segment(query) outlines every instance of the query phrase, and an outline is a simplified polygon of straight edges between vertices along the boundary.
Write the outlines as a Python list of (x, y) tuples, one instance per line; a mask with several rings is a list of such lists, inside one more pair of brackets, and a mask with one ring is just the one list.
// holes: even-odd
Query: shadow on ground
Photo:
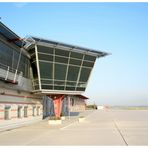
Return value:
[(78, 116), (79, 114), (79, 112), (70, 112), (70, 116)]

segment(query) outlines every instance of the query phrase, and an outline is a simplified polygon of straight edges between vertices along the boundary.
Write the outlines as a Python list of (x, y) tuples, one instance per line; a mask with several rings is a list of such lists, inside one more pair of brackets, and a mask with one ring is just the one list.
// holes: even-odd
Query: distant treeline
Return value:
[(97, 105), (93, 104), (95, 105), (86, 105), (86, 109), (97, 109)]
[(115, 109), (121, 109), (134, 110), (148, 110), (148, 106), (110, 106), (110, 108)]

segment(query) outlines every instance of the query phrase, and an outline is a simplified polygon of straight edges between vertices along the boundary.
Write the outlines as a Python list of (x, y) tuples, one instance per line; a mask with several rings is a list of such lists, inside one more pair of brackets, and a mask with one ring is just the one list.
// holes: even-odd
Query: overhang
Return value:
[(98, 50), (95, 50), (91, 48), (82, 47), (75, 45), (65, 43), (57, 41), (45, 39), (37, 37), (36, 37), (31, 36), (27, 38), (26, 41), (28, 41), (28, 45), (33, 45), (33, 44), (46, 46), (54, 48), (58, 48), (59, 49), (77, 52), (83, 53), (95, 56), (99, 58), (99, 57), (103, 57), (104, 56), (109, 55), (109, 53)]
[(84, 100), (88, 99), (89, 99), (89, 98), (83, 95), (75, 95), (75, 96), (80, 98), (81, 99), (86, 99)]

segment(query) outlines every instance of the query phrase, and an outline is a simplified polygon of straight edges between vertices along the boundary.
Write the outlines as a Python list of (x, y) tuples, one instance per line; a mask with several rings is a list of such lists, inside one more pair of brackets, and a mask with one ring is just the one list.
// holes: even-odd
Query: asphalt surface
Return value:
[(25, 146), (23, 145), (37, 146), (35, 145), (41, 146), (41, 145), (45, 146), (49, 145), (50, 146), (54, 145), (55, 146), (61, 145), (64, 146), (102, 146), (115, 146), (113, 145), (122, 146), (137, 146), (141, 145), (144, 146), (148, 145), (148, 110), (97, 110), (93, 111), (87, 111), (81, 114), (87, 118), (84, 121), (79, 123), (77, 117), (72, 117), (71, 120), (65, 120), (63, 124), (58, 126), (54, 126), (48, 125), (47, 119), (38, 123), (8, 131), (0, 132), (0, 146), (7, 145), (18, 145)]

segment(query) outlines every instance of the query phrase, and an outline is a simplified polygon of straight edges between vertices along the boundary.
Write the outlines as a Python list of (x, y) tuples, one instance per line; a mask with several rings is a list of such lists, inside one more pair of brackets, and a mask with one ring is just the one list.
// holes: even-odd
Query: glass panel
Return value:
[(13, 52), (13, 57), (12, 68), (16, 69), (17, 67), (19, 56), (18, 51), (17, 53), (14, 49)]
[(55, 49), (55, 55), (66, 56), (64, 57), (69, 57), (69, 51), (59, 49)]
[(0, 42), (0, 63), (1, 63), (5, 65), (10, 66), (12, 67), (12, 63), (13, 51), (11, 48), (2, 42)]
[(54, 85), (63, 85), (64, 86), (65, 85), (65, 81), (54, 81)]
[(18, 71), (19, 71), (23, 72), (23, 76), (27, 78), (31, 77), (30, 76), (30, 61), (29, 60), (26, 56), (22, 55), (21, 54), (21, 58), (19, 63), (17, 64), (19, 64), (18, 67)]
[(66, 90), (75, 90), (75, 87), (66, 87)]
[(53, 79), (53, 64), (51, 63), (43, 62), (39, 61), (40, 72), (41, 80), (42, 78)]
[(53, 84), (53, 80), (46, 80), (48, 79), (44, 80), (41, 79), (41, 84)]
[(25, 56), (22, 54), (21, 53), (21, 58), (19, 62), (20, 50), (18, 53), (14, 48), (7, 46), (9, 45), (3, 44), (5, 43), (0, 42), (0, 63), (6, 65), (6, 66), (10, 66), (11, 72), (13, 72), (14, 73), (16, 69), (20, 72), (21, 71), (23, 72), (23, 76), (28, 78), (29, 76), (29, 65), (30, 67), (29, 59)]
[(18, 68), (19, 71), (23, 72), (23, 76), (25, 76), (25, 65), (26, 59), (22, 54), (21, 57), (19, 64), (18, 62), (19, 66), (18, 64), (19, 67)]
[(54, 78), (58, 80), (65, 80), (67, 67), (66, 65), (59, 64), (55, 64), (55, 74)]
[(41, 88), (44, 89), (51, 89), (52, 91), (53, 87), (52, 85), (41, 85)]
[(80, 80), (78, 81), (87, 82), (91, 71), (91, 69), (87, 68), (82, 68), (81, 71)]
[(72, 51), (70, 56), (74, 58), (82, 59), (83, 58), (83, 54), (74, 52), (73, 53)]
[(80, 60), (70, 59), (70, 64), (77, 65), (79, 65), (80, 66), (82, 61)]
[(66, 85), (69, 86), (76, 86), (76, 82), (67, 82)]
[(94, 56), (89, 55), (85, 55), (84, 60), (93, 61), (95, 61), (96, 57)]
[(53, 56), (52, 55), (42, 54), (38, 53), (38, 56), (39, 60), (52, 61), (53, 61)]
[(53, 50), (55, 49), (52, 48), (38, 45), (37, 48), (38, 52), (46, 53), (51, 54), (53, 54)]
[(93, 62), (89, 62), (83, 61), (83, 66), (89, 67), (93, 67), (94, 63)]
[(54, 89), (57, 90), (64, 90), (64, 86), (54, 86)]
[(85, 88), (81, 87), (77, 87), (76, 90), (79, 91), (85, 91)]
[(78, 87), (86, 87), (86, 83), (80, 82), (78, 83)]
[(57, 57), (56, 55), (55, 60), (55, 62), (62, 63), (66, 63), (67, 65), (68, 61), (68, 58), (61, 57)]
[(77, 79), (79, 71), (80, 68), (78, 67), (73, 66), (69, 66), (68, 73), (68, 75), (67, 80), (72, 81), (77, 81)]

